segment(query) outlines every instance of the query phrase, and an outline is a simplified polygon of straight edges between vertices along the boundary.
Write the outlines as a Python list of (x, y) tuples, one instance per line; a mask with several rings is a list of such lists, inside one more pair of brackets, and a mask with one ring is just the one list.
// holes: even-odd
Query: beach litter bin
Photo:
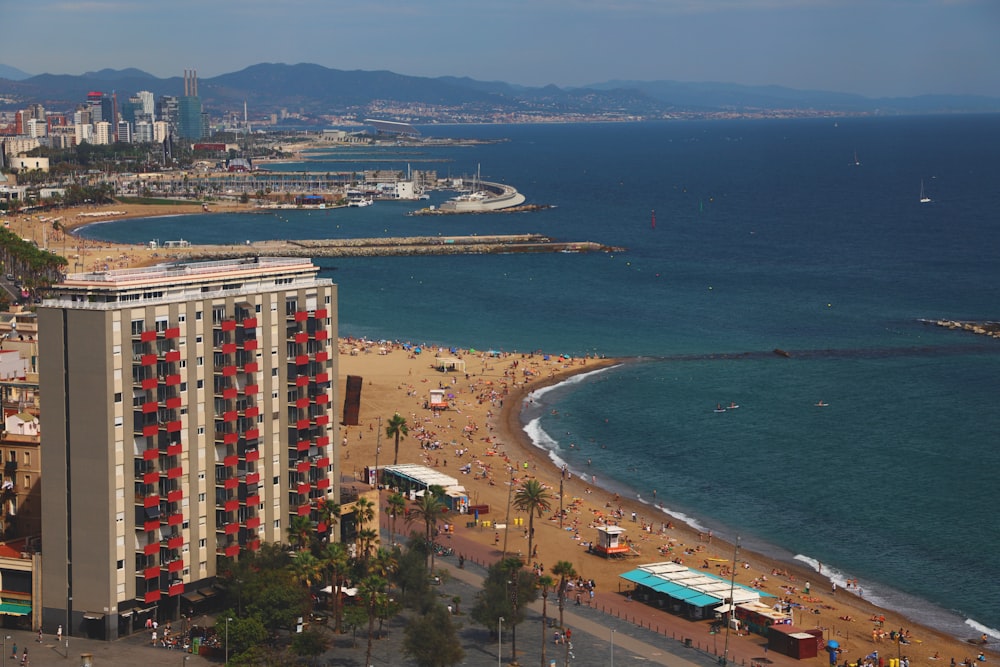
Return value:
[(91, 667), (94, 665), (93, 658), (93, 654), (89, 653), (82, 653), (80, 656), (80, 667)]
[(690, 638), (685, 638), (684, 641), (684, 646), (688, 648), (692, 648), (692, 639)]

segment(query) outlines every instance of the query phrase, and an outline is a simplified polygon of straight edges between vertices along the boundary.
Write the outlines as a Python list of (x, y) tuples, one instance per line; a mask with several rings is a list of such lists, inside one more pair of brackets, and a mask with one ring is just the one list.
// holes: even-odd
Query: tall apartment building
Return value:
[(317, 504), (326, 499), (340, 500), (336, 403), (336, 288), (309, 259), (253, 258), (69, 275), (38, 309), (44, 476), (42, 625), (51, 633), (60, 623), (70, 634), (112, 638), (141, 629), (147, 618), (177, 619), (184, 600), (211, 585), (218, 556), (236, 557), (267, 542), (283, 542), (292, 516), (311, 516), (318, 522)]

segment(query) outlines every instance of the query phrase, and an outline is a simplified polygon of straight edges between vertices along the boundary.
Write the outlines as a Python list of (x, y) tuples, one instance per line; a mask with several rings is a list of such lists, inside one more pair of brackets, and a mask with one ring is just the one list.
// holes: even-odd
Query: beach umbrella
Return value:
[(839, 642), (835, 640), (830, 640), (826, 643), (828, 648), (832, 648), (834, 649), (839, 648)]

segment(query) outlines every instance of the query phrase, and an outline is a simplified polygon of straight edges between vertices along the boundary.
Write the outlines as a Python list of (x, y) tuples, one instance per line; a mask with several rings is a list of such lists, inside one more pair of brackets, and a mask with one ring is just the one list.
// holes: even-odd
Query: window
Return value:
[(116, 392), (114, 395), (114, 402), (117, 403), (121, 403), (123, 397), (121, 392)]
[(279, 483), (279, 476), (275, 476), (273, 479), (273, 483), (274, 485), (278, 485)]
[(132, 320), (131, 325), (131, 332), (133, 336), (140, 335), (144, 330), (144, 321), (140, 319), (138, 320)]
[(196, 337), (196, 342), (197, 344), (201, 344), (203, 341), (203, 336), (199, 335), (197, 336)]
[(198, 496), (198, 501), (200, 502), (204, 502), (206, 499), (206, 494), (204, 493), (199, 493)]
[(186, 322), (186, 315), (182, 314), (181, 313), (178, 317), (178, 322), (182, 323), (185, 322)]
[[(179, 386), (179, 390), (182, 392), (186, 392), (187, 390), (187, 384), (186, 382), (182, 382)], [(185, 410), (186, 412), (186, 407)]]
[(31, 479), (30, 475), (24, 475), (24, 488), (26, 489), (30, 489), (31, 485)]
[(30, 467), (31, 459), (30, 452), (26, 451), (24, 453), (24, 463), (25, 467)]
[(281, 524), (280, 520), (275, 520), (274, 523), (274, 528), (276, 529), (280, 529), (280, 524)]
[(200, 540), (199, 538), (199, 547), (204, 549), (207, 545), (207, 541), (205, 538), (201, 538)]
[(196, 365), (200, 367), (203, 366), (204, 362), (204, 357), (200, 356), (196, 357)]
[(125, 561), (123, 560), (117, 560), (116, 563), (116, 569), (119, 570), (123, 570)]
[(122, 427), (123, 425), (123, 417), (121, 416), (116, 416), (114, 422), (115, 427)]
[(203, 315), (202, 311), (198, 310), (200, 311), (196, 311), (195, 315), (195, 319), (198, 320), (202, 320), (203, 316)]
[(205, 427), (203, 426), (199, 426), (197, 430), (197, 434), (200, 435), (204, 435), (205, 433)]

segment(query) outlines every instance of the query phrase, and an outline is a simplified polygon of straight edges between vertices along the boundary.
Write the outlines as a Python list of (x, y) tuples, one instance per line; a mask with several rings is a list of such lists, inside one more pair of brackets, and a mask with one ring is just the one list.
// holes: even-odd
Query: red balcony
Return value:
[(221, 351), (223, 354), (230, 355), (235, 354), (237, 350), (237, 346), (236, 343), (225, 343), (221, 345)]
[(295, 407), (300, 409), (304, 409), (308, 407), (310, 403), (310, 399), (307, 397), (304, 397), (297, 399), (295, 403)]
[(248, 473), (245, 478), (245, 483), (249, 485), (259, 483), (260, 479), (260, 472), (255, 472), (253, 473)]
[(169, 515), (167, 521), (167, 525), (171, 526), (175, 526), (183, 524), (184, 519), (183, 514), (178, 512), (173, 514)]
[(320, 436), (316, 438), (316, 447), (325, 447), (329, 445), (330, 441), (330, 436)]
[(239, 483), (239, 479), (234, 477), (233, 478), (227, 479), (223, 482), (223, 488), (227, 490), (231, 490), (237, 488)]
[(244, 365), (244, 372), (249, 373), (254, 373), (258, 372), (259, 368), (259, 363), (255, 361), (256, 362), (249, 362)]
[(181, 501), (183, 496), (183, 491), (179, 489), (168, 492), (166, 498), (168, 502), (172, 503), (176, 503)]
[(164, 333), (164, 338), (169, 339), (180, 338), (180, 327), (173, 327), (165, 330)]
[(142, 479), (143, 483), (149, 485), (156, 484), (158, 481), (159, 473), (155, 470), (150, 472), (144, 473)]
[(222, 376), (227, 377), (235, 376), (237, 373), (237, 367), (234, 365), (227, 365), (222, 368)]
[(183, 594), (184, 590), (184, 582), (178, 582), (178, 583), (170, 585), (168, 589), (168, 596), (174, 597)]
[(182, 476), (183, 470), (181, 466), (177, 466), (167, 470), (167, 479), (176, 479)]
[(260, 408), (257, 406), (253, 406), (245, 408), (244, 415), (248, 418), (253, 418), (257, 417), (260, 413)]
[(142, 431), (142, 435), (148, 437), (157, 435), (159, 428), (157, 424), (151, 424), (143, 427)]
[(143, 379), (141, 383), (141, 388), (144, 390), (152, 390), (157, 388), (158, 382), (158, 378), (154, 377)]
[(256, 551), (260, 549), (261, 543), (260, 539), (255, 539), (248, 542), (247, 548), (252, 551)]
[(147, 604), (159, 601), (161, 598), (161, 594), (159, 590), (153, 590), (144, 594), (143, 599), (145, 604)]
[(307, 503), (306, 504), (300, 505), (297, 509), (297, 515), (302, 516), (309, 516), (311, 509), (311, 505)]
[(330, 422), (330, 418), (328, 414), (322, 414), (324, 415), (319, 415), (315, 417), (315, 421), (316, 425), (320, 426), (325, 425)]
[(160, 570), (158, 566), (153, 566), (144, 569), (143, 573), (144, 579), (148, 580), (150, 579), (159, 578)]
[(157, 543), (153, 543), (151, 544), (147, 544), (143, 549), (144, 555), (149, 556), (156, 555), (159, 551), (160, 545)]
[(309, 355), (299, 355), (295, 357), (295, 362), (297, 366), (306, 366), (309, 362)]
[(239, 457), (235, 453), (231, 455), (227, 455), (223, 460), (223, 465), (227, 467), (234, 467), (238, 465)]
[(253, 428), (254, 429), (249, 429), (245, 432), (245, 436), (246, 440), (250, 441), (259, 439), (260, 435), (259, 429)]
[(236, 544), (226, 547), (224, 552), (227, 557), (236, 557), (239, 553), (240, 548), (238, 544)]
[(183, 536), (176, 536), (168, 539), (166, 543), (169, 549), (180, 549), (183, 545)]
[(175, 363), (181, 361), (181, 355), (180, 351), (168, 351), (164, 356), (164, 361), (170, 363)]
[(299, 440), (296, 446), (297, 451), (305, 451), (309, 450), (311, 444), (310, 440), (306, 439), (306, 440)]
[(324, 308), (325, 309), (319, 309), (315, 310), (314, 315), (315, 319), (324, 319), (328, 317), (328, 310)]
[(224, 533), (228, 535), (235, 534), (239, 532), (240, 527), (238, 523), (227, 523), (224, 528)]
[(310, 490), (310, 483), (299, 483), (296, 488), (297, 493), (301, 495), (307, 495)]
[(166, 376), (165, 381), (166, 386), (175, 386), (181, 383), (181, 374), (172, 374)]
[(236, 320), (226, 320), (220, 323), (222, 332), (235, 331), (236, 327)]
[(256, 395), (256, 394), (260, 393), (259, 385), (255, 384), (248, 384), (244, 390), (244, 394), (248, 396)]
[(299, 461), (296, 465), (296, 471), (302, 473), (307, 472), (310, 467), (310, 463), (307, 459), (302, 461)]
[(260, 525), (261, 521), (259, 517), (252, 517), (247, 519), (246, 523), (246, 527), (251, 530), (257, 529)]
[(182, 570), (184, 566), (184, 562), (181, 558), (176, 560), (172, 561), (167, 565), (168, 572), (177, 572)]
[(294, 342), (298, 344), (303, 344), (307, 342), (309, 338), (308, 332), (299, 332), (294, 335)]
[(329, 402), (330, 398), (328, 394), (323, 393), (315, 396), (315, 403), (318, 405), (324, 405)]
[(309, 429), (310, 425), (310, 419), (301, 419), (296, 421), (296, 429), (301, 431)]
[(259, 346), (259, 342), (255, 339), (246, 339), (243, 344), (243, 348), (248, 351), (252, 351), (257, 350)]
[(251, 318), (247, 318), (243, 320), (243, 329), (255, 329), (258, 323), (257, 318), (253, 317)]
[(328, 466), (330, 462), (329, 457), (322, 457), (317, 459), (315, 464), (317, 468), (324, 468)]
[(236, 433), (225, 433), (223, 437), (223, 442), (228, 445), (237, 443), (239, 439), (239, 435)]
[(166, 454), (169, 456), (179, 456), (182, 452), (182, 444), (178, 442), (175, 442), (168, 445), (166, 449)]
[(329, 373), (323, 372), (325, 373), (318, 373), (315, 379), (316, 383), (326, 383), (330, 381)]
[(165, 402), (165, 407), (169, 409), (180, 409), (182, 406), (182, 400), (179, 396), (175, 397), (167, 398)]
[(239, 499), (233, 499), (231, 500), (227, 500), (224, 504), (224, 510), (230, 512), (236, 511), (239, 506)]
[(294, 314), (294, 321), (299, 322), (304, 321), (308, 319), (309, 315), (307, 311), (299, 311)]
[(315, 485), (316, 489), (321, 490), (328, 488), (330, 485), (330, 480), (327, 478), (323, 478), (316, 480)]
[(320, 351), (315, 353), (315, 362), (326, 362), (329, 358), (329, 353), (325, 351)]
[(143, 503), (143, 507), (147, 508), (159, 505), (160, 500), (160, 496), (156, 494), (152, 494), (144, 498)]
[(318, 341), (327, 340), (329, 337), (329, 333), (326, 329), (316, 330), (314, 337)]
[(174, 420), (176, 421), (171, 421), (166, 424), (166, 428), (167, 432), (178, 432), (182, 429), (182, 424), (180, 420)]
[(144, 532), (153, 532), (159, 530), (160, 526), (160, 523), (158, 519), (148, 520), (144, 522), (143, 526)]
[(143, 331), (140, 335), (140, 341), (145, 343), (155, 341), (157, 337), (157, 333), (154, 329), (150, 331)]
[(308, 386), (309, 382), (309, 376), (301, 375), (296, 378), (295, 385), (298, 387)]
[(158, 411), (159, 405), (156, 401), (152, 401), (143, 403), (142, 408), (142, 413), (147, 414), (154, 413)]
[(245, 504), (250, 507), (255, 506), (260, 504), (260, 495), (251, 495), (246, 498)]
[(245, 455), (245, 459), (248, 463), (258, 461), (260, 458), (260, 454), (259, 450), (250, 450), (252, 451), (247, 451)]
[(237, 398), (238, 390), (234, 387), (230, 387), (232, 388), (227, 388), (222, 391), (222, 397), (227, 400), (233, 400)]
[(143, 460), (148, 461), (157, 459), (159, 455), (159, 450), (155, 448), (151, 448), (143, 451), (142, 456)]
[(153, 366), (157, 364), (158, 359), (156, 354), (143, 354), (141, 358), (140, 362), (142, 366)]
[(238, 417), (238, 412), (235, 410), (230, 410), (223, 413), (222, 417), (224, 422), (235, 422)]

